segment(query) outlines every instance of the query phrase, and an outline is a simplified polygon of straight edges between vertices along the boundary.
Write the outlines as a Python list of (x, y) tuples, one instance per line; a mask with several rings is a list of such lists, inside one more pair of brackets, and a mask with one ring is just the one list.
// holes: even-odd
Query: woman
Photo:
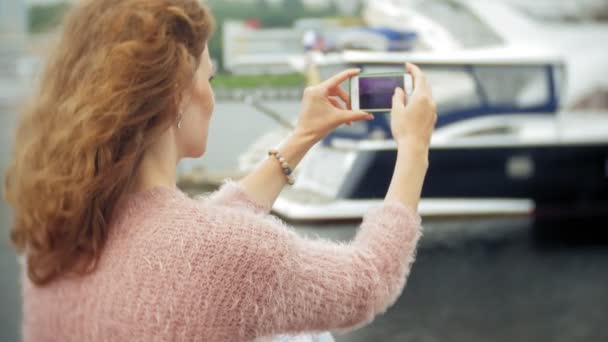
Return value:
[(6, 196), (16, 215), (10, 238), (27, 262), (23, 281), (25, 341), (239, 341), (268, 340), (276, 336), (351, 330), (368, 323), (394, 303), (404, 287), (420, 235), (420, 222), (416, 210), (427, 165), (429, 140), (435, 120), (435, 110), (425, 78), (418, 68), (410, 64), (407, 69), (415, 78), (415, 91), (405, 107), (405, 94), (400, 88), (395, 91), (391, 120), (392, 131), (399, 149), (394, 175), (383, 205), (367, 213), (355, 239), (347, 245), (303, 238), (267, 213), (288, 179), (286, 172), (297, 165), (309, 149), (339, 125), (372, 118), (368, 113), (348, 110), (336, 99), (349, 100), (338, 84), (359, 72), (350, 69), (304, 92), (302, 108), (295, 132), (253, 172), (239, 182), (228, 181), (217, 192), (200, 199), (190, 199), (176, 188), (176, 165), (181, 158), (201, 156), (205, 152), (209, 121), (215, 103), (210, 85), (212, 69), (206, 44), (213, 29), (212, 16), (194, 0), (90, 0), (75, 7), (67, 17), (61, 41), (45, 72), (39, 94), (21, 120), (12, 162), (5, 179)]

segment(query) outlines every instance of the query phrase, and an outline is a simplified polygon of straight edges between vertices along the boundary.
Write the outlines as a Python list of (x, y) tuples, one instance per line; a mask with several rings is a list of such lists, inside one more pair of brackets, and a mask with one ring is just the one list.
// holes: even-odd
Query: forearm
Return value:
[(426, 173), (428, 166), (428, 147), (416, 143), (398, 142), (398, 148), (397, 159), (392, 179), (385, 198), (386, 201), (398, 201), (414, 210), (417, 210)]
[[(267, 158), (257, 166), (255, 170), (241, 180), (240, 183), (244, 190), (251, 199), (260, 204), (266, 206), (272, 206), (272, 205), (287, 182), (286, 178), (278, 161), (275, 157)], [(309, 150), (317, 141), (315, 137), (297, 132), (295, 132), (278, 148), (279, 154), (282, 155), (293, 170), (300, 162)]]
[[(349, 244), (337, 243), (322, 239), (308, 239), (300, 236), (280, 222), (263, 217), (249, 217), (248, 221), (257, 228), (238, 234), (264, 235), (264, 242), (247, 249), (244, 253), (254, 253), (249, 260), (272, 261), (267, 266), (259, 268), (259, 272), (252, 272), (246, 267), (247, 282), (260, 285), (255, 287), (255, 291), (246, 291), (253, 305), (242, 307), (252, 330), (257, 330), (256, 336), (287, 333), (298, 333), (304, 331), (335, 330), (345, 332), (364, 325), (393, 305), (403, 290), (413, 262), (417, 243), (421, 235), (420, 220), (414, 211), (398, 203), (392, 203), (369, 210), (365, 216), (354, 241)], [(244, 218), (237, 218), (237, 222), (244, 222)]]

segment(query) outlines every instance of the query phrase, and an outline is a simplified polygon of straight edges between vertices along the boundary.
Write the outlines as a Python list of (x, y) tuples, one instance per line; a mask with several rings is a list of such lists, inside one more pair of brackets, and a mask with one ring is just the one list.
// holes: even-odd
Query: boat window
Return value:
[[(442, 66), (424, 65), (425, 74), (429, 82), (432, 86), (433, 96), (438, 108), (438, 114), (453, 112), (466, 109), (479, 107), (481, 103), (480, 97), (476, 90), (474, 78), (472, 74), (463, 66)], [(373, 73), (403, 72), (403, 68), (399, 66), (393, 66), (371, 65), (364, 68), (364, 72)]]
[[(423, 66), (427, 78), (432, 86), (433, 94), (440, 115), (451, 114), (456, 112), (477, 110), (498, 112), (527, 110), (549, 105), (551, 100), (551, 88), (553, 84), (549, 80), (549, 76), (553, 75), (557, 90), (559, 90), (561, 81), (559, 72), (555, 72), (555, 68), (545, 65), (477, 65), (472, 66), (462, 65), (436, 65), (428, 64)], [(400, 65), (368, 65), (363, 68), (366, 73), (404, 72)], [(329, 67), (323, 67), (323, 77), (327, 78), (332, 74), (344, 69), (346, 65), (333, 65)], [(343, 86), (348, 89), (346, 82)]]
[(418, 12), (442, 26), (467, 48), (502, 44), (503, 40), (474, 13), (464, 6), (456, 1), (442, 0), (418, 0), (416, 1), (407, 1), (407, 4), (412, 6)]
[(546, 66), (474, 66), (474, 73), (479, 81), (489, 105), (494, 106), (502, 106), (522, 108), (545, 104), (549, 96), (549, 88), (550, 84), (547, 80), (547, 70)]
[[(560, 81), (556, 76), (555, 69), (552, 65), (496, 65), (418, 64), (422, 66), (431, 85), (439, 116), (438, 124), (443, 125), (476, 117), (500, 114), (535, 113), (552, 113), (555, 109), (554, 97), (551, 92), (554, 85)], [(517, 128), (493, 125), (492, 127), (474, 128), (462, 132), (456, 136), (467, 140), (484, 139), (489, 136), (511, 139), (515, 135)], [(390, 134), (389, 124), (381, 119), (338, 129), (337, 133), (342, 136), (366, 136), (374, 125)], [(369, 73), (392, 72), (404, 72), (401, 65), (383, 65), (373, 64), (364, 66), (363, 71)], [(336, 72), (345, 66), (333, 66), (337, 69), (330, 72)]]
[(466, 70), (466, 68), (461, 66), (451, 67), (445, 67), (427, 66), (425, 70), (427, 78), (432, 87), (433, 95), (435, 101), (440, 115), (473, 108), (477, 108), (481, 106), (481, 98), (477, 92), (475, 82), (472, 74)]

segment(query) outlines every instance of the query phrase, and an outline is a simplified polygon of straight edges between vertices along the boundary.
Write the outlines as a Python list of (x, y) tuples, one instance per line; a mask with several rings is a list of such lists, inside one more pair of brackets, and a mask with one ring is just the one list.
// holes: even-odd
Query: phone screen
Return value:
[(382, 109), (390, 109), (392, 106), (392, 97), (396, 87), (400, 87), (404, 89), (404, 75), (393, 75), (389, 76), (375, 76), (371, 77), (359, 76), (359, 107), (361, 110)]

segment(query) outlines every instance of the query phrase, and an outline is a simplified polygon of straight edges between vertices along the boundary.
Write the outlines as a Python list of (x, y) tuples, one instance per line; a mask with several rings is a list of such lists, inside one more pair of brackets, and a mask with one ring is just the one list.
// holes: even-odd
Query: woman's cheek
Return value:
[(196, 96), (197, 104), (204, 117), (210, 117), (212, 112), (214, 108), (214, 96), (213, 91), (208, 81), (201, 81), (197, 87)]
[(207, 97), (207, 101), (205, 101), (207, 104), (207, 108), (206, 108), (209, 114), (210, 115), (211, 115), (214, 109), (215, 105), (215, 95), (213, 89), (210, 84), (208, 84), (207, 91), (208, 96)]

